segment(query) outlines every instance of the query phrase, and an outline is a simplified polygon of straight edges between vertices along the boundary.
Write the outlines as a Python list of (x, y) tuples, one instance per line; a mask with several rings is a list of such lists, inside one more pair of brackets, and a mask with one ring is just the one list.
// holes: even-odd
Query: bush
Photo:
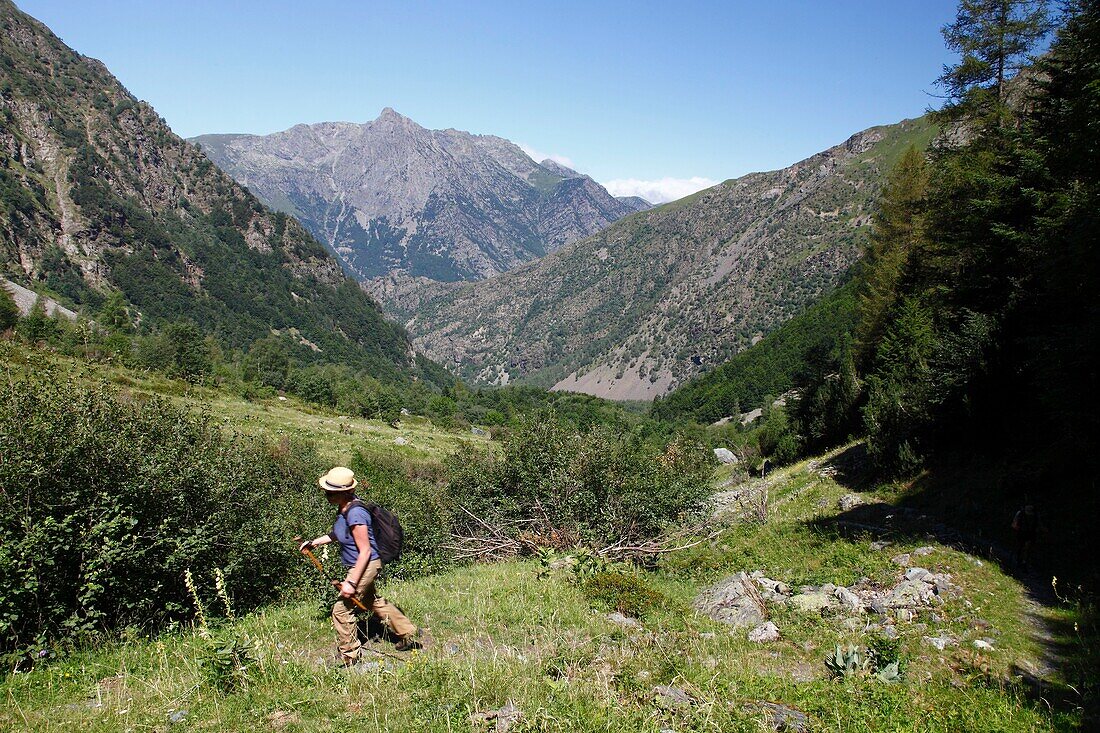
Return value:
[(6, 288), (0, 285), (0, 333), (15, 327), (20, 315), (20, 311), (13, 298)]
[(151, 629), (194, 614), (183, 575), (191, 567), (206, 581), (198, 590), (213, 597), (211, 569), (223, 569), (228, 593), (247, 611), (309, 578), (289, 540), (307, 524), (317, 524), (321, 507), (301, 486), (312, 485), (320, 469), (311, 444), (285, 442), (273, 448), (257, 441), (226, 440), (206, 418), (195, 416), (156, 398), (138, 402), (109, 386), (80, 387), (69, 377), (43, 370), (34, 377), (0, 384), (0, 584), (0, 648), (11, 651), (35, 642), (72, 640), (129, 625)]
[(401, 558), (385, 567), (388, 577), (407, 578), (417, 577), (441, 571), (452, 563), (442, 546), (448, 541), (452, 514), (452, 505), (441, 476), (442, 467), (415, 463), (393, 456), (368, 456), (358, 452), (350, 464), (361, 484), (356, 494), (365, 501), (374, 502), (391, 510), (397, 515), (405, 534)]
[[(585, 433), (571, 430), (548, 414), (534, 417), (504, 438), (503, 456), (479, 452), (470, 447), (457, 452), (446, 463), (451, 474), (450, 491), (455, 503), (496, 525), (526, 521), (525, 530), (537, 540), (538, 536), (573, 535), (592, 545), (650, 539), (686, 514), (696, 511), (710, 491), (710, 454), (701, 446), (675, 438), (663, 446), (648, 443), (637, 436), (597, 427)], [(483, 530), (474, 521), (461, 528), (473, 534)]]
[(581, 589), (585, 596), (596, 608), (606, 611), (615, 611), (634, 618), (645, 618), (660, 607), (669, 605), (669, 599), (651, 587), (642, 576), (619, 571), (609, 570), (595, 573), (581, 582)]

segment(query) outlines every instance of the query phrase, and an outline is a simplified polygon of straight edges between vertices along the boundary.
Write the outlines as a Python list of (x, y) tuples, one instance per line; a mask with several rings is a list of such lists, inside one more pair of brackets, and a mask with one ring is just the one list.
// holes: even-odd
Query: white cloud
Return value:
[(720, 182), (707, 178), (698, 176), (684, 179), (668, 177), (654, 180), (626, 179), (617, 179), (601, 184), (614, 196), (638, 196), (652, 203), (657, 204), (675, 200), (715, 185)]
[(550, 154), (544, 153), (524, 143), (516, 143), (519, 148), (526, 154), (535, 161), (540, 163), (544, 160), (549, 159), (571, 169), (575, 169), (575, 164), (569, 157), (556, 154)]

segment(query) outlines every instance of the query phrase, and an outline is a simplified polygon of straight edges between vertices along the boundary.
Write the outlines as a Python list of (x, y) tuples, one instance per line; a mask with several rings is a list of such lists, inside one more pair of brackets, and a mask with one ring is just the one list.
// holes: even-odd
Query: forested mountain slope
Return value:
[(381, 376), (395, 377), (409, 372), (416, 361), (404, 330), (385, 320), (376, 304), (342, 273), (339, 263), (292, 218), (270, 210), (213, 165), (199, 149), (176, 136), (149, 105), (134, 98), (101, 63), (74, 52), (42, 25), (5, 0), (0, 0), (0, 269), (14, 281), (44, 289), (93, 315), (109, 294), (120, 291), (141, 327), (187, 318), (227, 346), (243, 347), (274, 332), (287, 334), (323, 361), (345, 361)]
[(540, 261), (485, 282), (467, 284), (419, 304), (406, 325), (419, 347), (466, 378), (486, 384), (520, 380), (617, 399), (651, 399), (739, 352), (835, 286), (841, 276), (858, 257), (885, 174), (908, 146), (926, 147), (936, 129), (924, 118), (859, 132), (844, 143), (780, 171), (751, 174), (666, 205), (625, 218), (600, 233), (555, 252)]

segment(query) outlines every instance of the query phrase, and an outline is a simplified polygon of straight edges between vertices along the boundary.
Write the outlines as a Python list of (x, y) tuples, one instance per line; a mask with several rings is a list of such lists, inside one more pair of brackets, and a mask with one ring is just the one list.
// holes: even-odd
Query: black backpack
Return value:
[(365, 503), (358, 499), (354, 499), (349, 503), (348, 510), (354, 506), (362, 507), (370, 513), (372, 523), (371, 528), (374, 537), (379, 558), (384, 565), (396, 560), (400, 556), (403, 546), (404, 531), (397, 517), (392, 511), (373, 503)]

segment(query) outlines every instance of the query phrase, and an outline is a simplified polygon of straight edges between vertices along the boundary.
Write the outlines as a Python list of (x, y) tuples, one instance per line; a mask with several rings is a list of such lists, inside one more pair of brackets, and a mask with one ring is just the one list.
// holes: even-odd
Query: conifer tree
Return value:
[(924, 231), (922, 216), (928, 180), (924, 155), (914, 147), (909, 147), (889, 175), (875, 219), (872, 233), (864, 252), (863, 265), (863, 285), (860, 297), (860, 320), (857, 333), (859, 360), (862, 365), (867, 366), (875, 351), (875, 346), (882, 334), (883, 327), (897, 299), (899, 283), (908, 265), (910, 255), (921, 241)]
[(972, 119), (993, 117), (1000, 126), (1008, 99), (1006, 85), (1030, 60), (1030, 54), (1037, 43), (1049, 33), (1051, 26), (1046, 0), (960, 0), (955, 21), (941, 29), (947, 46), (962, 56), (957, 64), (945, 67), (937, 82), (947, 93), (949, 103), (943, 110), (948, 116), (961, 115)]

